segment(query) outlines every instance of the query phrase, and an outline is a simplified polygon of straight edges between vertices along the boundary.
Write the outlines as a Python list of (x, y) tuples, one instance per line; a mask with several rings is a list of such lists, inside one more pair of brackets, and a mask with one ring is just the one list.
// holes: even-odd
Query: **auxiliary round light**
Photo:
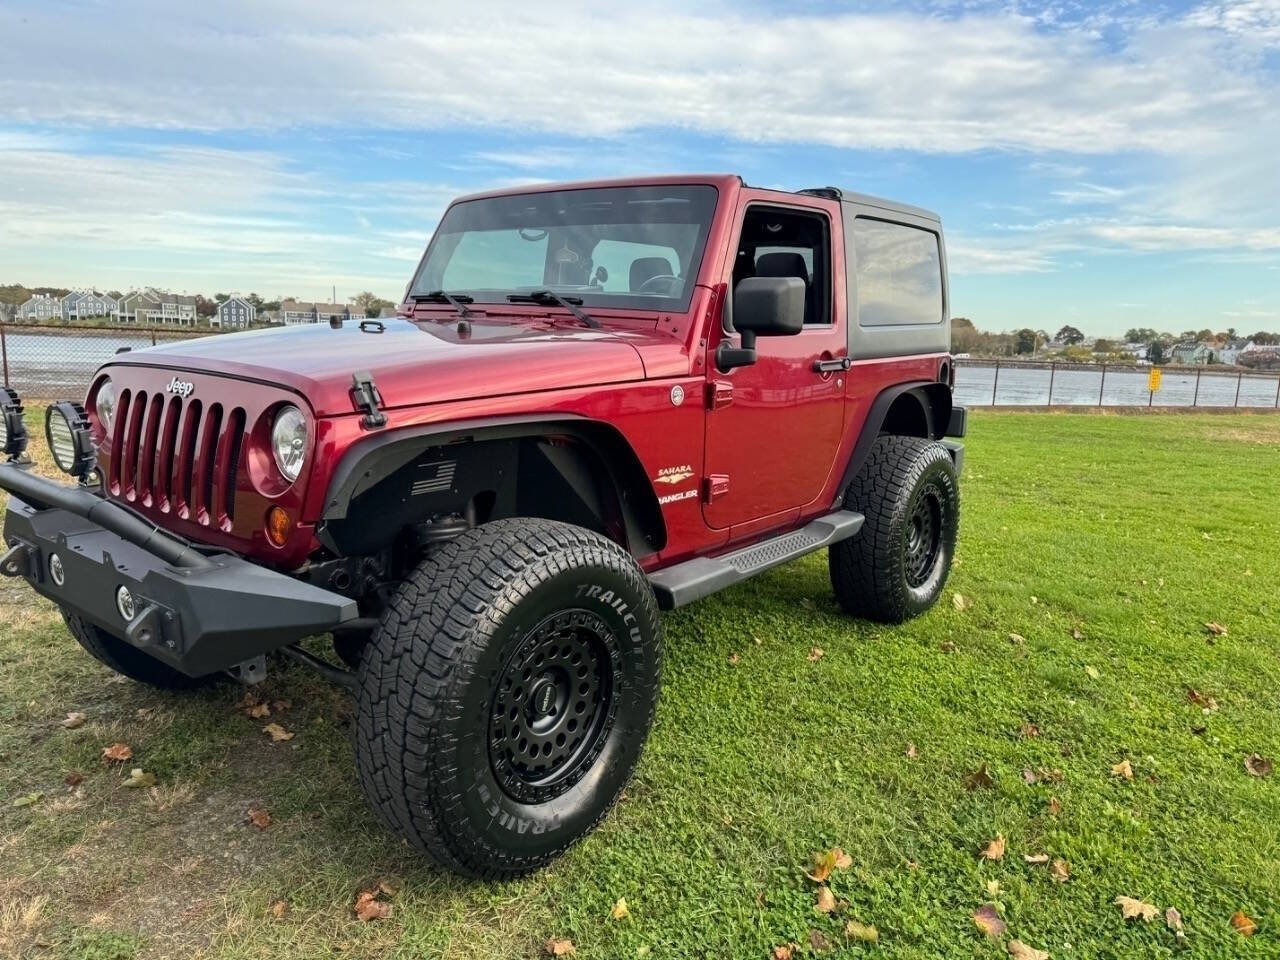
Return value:
[(65, 571), (63, 563), (60, 556), (56, 553), (51, 553), (49, 557), (48, 564), (50, 577), (56, 586), (61, 587), (65, 585)]
[(126, 586), (120, 585), (116, 592), (116, 608), (121, 617), (128, 623), (132, 622), (136, 614), (136, 603), (131, 593)]
[(277, 413), (272, 427), (271, 440), (272, 451), (278, 468), (283, 476), (291, 483), (298, 478), (305, 459), (308, 439), (308, 431), (306, 418), (298, 408), (291, 405), (285, 405)]
[(49, 406), (46, 412), (46, 436), (54, 461), (62, 471), (82, 480), (96, 466), (96, 455), (90, 432), (90, 426), (84, 410), (80, 404), (69, 401), (60, 401)]
[(23, 407), (18, 394), (9, 387), (0, 387), (0, 451), (6, 459), (13, 461), (19, 458), (27, 447), (28, 436), (23, 415)]

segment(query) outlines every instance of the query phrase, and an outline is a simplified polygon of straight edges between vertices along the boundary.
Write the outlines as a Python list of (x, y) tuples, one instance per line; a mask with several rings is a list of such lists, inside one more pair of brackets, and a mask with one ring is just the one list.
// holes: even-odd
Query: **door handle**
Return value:
[(852, 360), (848, 357), (840, 357), (842, 358), (822, 359), (814, 361), (812, 368), (814, 372), (824, 373), (848, 371), (852, 365)]

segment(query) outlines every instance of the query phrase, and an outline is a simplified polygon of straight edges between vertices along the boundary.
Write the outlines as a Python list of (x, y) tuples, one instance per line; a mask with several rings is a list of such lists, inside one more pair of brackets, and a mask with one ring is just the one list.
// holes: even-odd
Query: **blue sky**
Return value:
[(935, 2), (857, 6), (832, 2), (679, 4), (523, 3), (304, 0), (178, 5), (169, 2), (4, 0), (0, 21), (8, 55), (0, 65), (0, 282), (119, 288), (148, 284), (207, 294), (223, 290), (344, 299), (363, 289), (398, 296), (445, 203), (458, 192), (528, 181), (682, 171), (738, 171), (751, 183), (788, 188), (833, 184), (913, 202), (941, 212), (948, 232), (954, 309), (988, 329), (1074, 325), (1103, 336), (1131, 327), (1280, 329), (1280, 0), (1138, 4)]

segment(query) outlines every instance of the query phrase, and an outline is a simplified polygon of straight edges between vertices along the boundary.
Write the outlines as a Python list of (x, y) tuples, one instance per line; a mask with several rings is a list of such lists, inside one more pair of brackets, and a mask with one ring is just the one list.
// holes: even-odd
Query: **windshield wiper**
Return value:
[(451, 294), (443, 290), (437, 290), (414, 295), (410, 298), (417, 303), (427, 302), (448, 303), (456, 309), (461, 317), (466, 318), (470, 317), (472, 311), (465, 306), (465, 304), (474, 302), (474, 298), (464, 294)]
[(545, 289), (533, 291), (527, 294), (510, 294), (505, 298), (512, 303), (557, 304), (563, 307), (571, 313), (586, 326), (590, 328), (600, 328), (600, 323), (577, 307), (584, 302), (581, 298), (571, 297), (563, 297), (550, 290)]

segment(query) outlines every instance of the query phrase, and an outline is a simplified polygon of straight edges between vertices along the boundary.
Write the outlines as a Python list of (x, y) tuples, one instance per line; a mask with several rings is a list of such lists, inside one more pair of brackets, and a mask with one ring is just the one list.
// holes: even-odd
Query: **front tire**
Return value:
[(862, 513), (866, 520), (860, 533), (829, 548), (829, 576), (839, 605), (850, 615), (887, 623), (901, 623), (930, 609), (944, 590), (953, 559), (959, 524), (958, 480), (950, 453), (940, 444), (919, 438), (885, 435), (877, 438), (869, 457), (847, 490), (845, 507)]
[(211, 677), (193, 678), (180, 672), (65, 609), (60, 610), (69, 631), (86, 651), (110, 669), (133, 680), (162, 690), (189, 690), (211, 683)]
[(471, 530), (433, 552), (399, 588), (363, 655), (359, 675), (355, 752), (363, 790), (382, 820), (443, 866), (476, 877), (508, 877), (530, 872), (553, 860), (600, 822), (630, 779), (653, 721), (661, 669), (661, 625), (651, 588), (629, 553), (591, 531), (548, 520), (500, 520)]

